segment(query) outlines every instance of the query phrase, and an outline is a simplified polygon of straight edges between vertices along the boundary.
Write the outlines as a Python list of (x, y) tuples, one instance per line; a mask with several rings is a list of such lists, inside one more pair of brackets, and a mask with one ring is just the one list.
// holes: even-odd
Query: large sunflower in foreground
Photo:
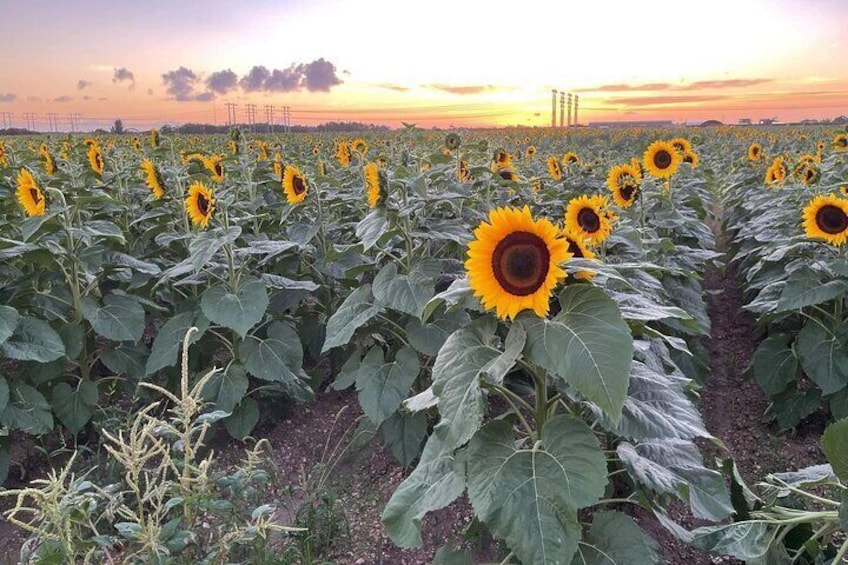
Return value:
[(224, 181), (224, 167), (222, 162), (222, 158), (218, 155), (212, 155), (203, 159), (203, 165), (209, 172), (215, 182), (220, 183)]
[(567, 207), (565, 217), (565, 228), (572, 235), (583, 240), (588, 240), (591, 245), (597, 245), (601, 243), (610, 235), (612, 228), (610, 220), (606, 213), (607, 199), (600, 195), (588, 196), (584, 195), (571, 200)]
[(144, 179), (145, 183), (150, 189), (157, 200), (163, 197), (165, 193), (163, 180), (160, 173), (153, 162), (150, 159), (144, 158), (141, 163), (141, 169), (144, 175)]
[(474, 233), (475, 239), (468, 244), (468, 259), (465, 264), (470, 287), (486, 309), (494, 309), (501, 319), (515, 318), (522, 310), (531, 309), (540, 317), (546, 316), (549, 310), (549, 302), (553, 289), (565, 276), (565, 272), (560, 265), (572, 256), (567, 250), (567, 242), (560, 235), (556, 227), (547, 219), (533, 220), (528, 206), (523, 209), (504, 207), (490, 211), (488, 222), (481, 223)]
[(188, 195), (185, 200), (186, 209), (190, 219), (194, 225), (206, 228), (214, 212), (216, 200), (213, 196), (213, 191), (207, 187), (199, 180), (190, 185)]
[(290, 165), (285, 168), (283, 183), (283, 189), (288, 203), (294, 205), (302, 202), (306, 197), (308, 189), (306, 178), (296, 167)]
[(758, 161), (763, 155), (763, 150), (762, 145), (756, 142), (754, 142), (749, 145), (747, 156), (750, 161)]
[(840, 133), (835, 135), (832, 141), (833, 146), (836, 151), (848, 151), (848, 134), (844, 133)]
[[(567, 230), (563, 230), (563, 235), (568, 245), (567, 250), (575, 258), (596, 259), (596, 254), (588, 248), (580, 238), (571, 234)], [(591, 280), (595, 275), (595, 273), (591, 271), (578, 271), (574, 273), (574, 277), (583, 280)]]
[(30, 171), (22, 168), (17, 178), (17, 185), (16, 196), (18, 201), (24, 210), (27, 216), (40, 216), (44, 215), (46, 205), (44, 196)]
[(90, 144), (87, 153), (87, 157), (92, 170), (99, 175), (102, 175), (105, 168), (105, 162), (99, 147), (95, 141), (94, 143)]
[(622, 164), (614, 167), (610, 169), (607, 180), (607, 187), (612, 191), (615, 202), (620, 206), (624, 208), (630, 208), (638, 197), (638, 192), (640, 181), (640, 173), (638, 169), (631, 164)]
[(553, 156), (549, 156), (547, 159), (547, 165), (549, 173), (553, 180), (558, 181), (562, 179), (562, 170), (557, 157)]
[(832, 195), (819, 195), (812, 199), (804, 209), (802, 214), (804, 230), (809, 238), (822, 239), (831, 244), (839, 246), (845, 243), (848, 238), (848, 200)]
[(678, 167), (682, 160), (682, 156), (671, 143), (661, 140), (657, 140), (650, 145), (643, 155), (643, 161), (645, 170), (657, 179), (667, 179), (674, 175)]
[(364, 166), (363, 170), (365, 179), (365, 185), (369, 207), (374, 208), (380, 204), (384, 203), (387, 195), (387, 180), (384, 173), (381, 171), (376, 163), (369, 163)]

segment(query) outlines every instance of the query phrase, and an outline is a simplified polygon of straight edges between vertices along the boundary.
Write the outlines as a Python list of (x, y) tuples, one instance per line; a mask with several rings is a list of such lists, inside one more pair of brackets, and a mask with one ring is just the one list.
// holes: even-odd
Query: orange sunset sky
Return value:
[(776, 117), (783, 121), (848, 115), (848, 0), (541, 1), (512, 2), (444, 0), (410, 3), (397, 0), (300, 0), (236, 2), (231, 0), (126, 2), (118, 0), (0, 0), (0, 30), (5, 46), (0, 64), (0, 114), (9, 112), (14, 126), (24, 126), (24, 112), (34, 112), (38, 129), (47, 130), (47, 113), (56, 113), (64, 130), (68, 114), (79, 114), (82, 128), (109, 127), (117, 117), (134, 129), (187, 122), (227, 123), (226, 102), (236, 103), (239, 122), (245, 120), (245, 104), (257, 104), (257, 122), (265, 122), (264, 105), (275, 105), (279, 123), (282, 106), (291, 106), (292, 123), (310, 125), (332, 120), (351, 120), (398, 126), (402, 120), (426, 127), (550, 125), (550, 89), (566, 90), (581, 94), (580, 121), (668, 119), (679, 121)]

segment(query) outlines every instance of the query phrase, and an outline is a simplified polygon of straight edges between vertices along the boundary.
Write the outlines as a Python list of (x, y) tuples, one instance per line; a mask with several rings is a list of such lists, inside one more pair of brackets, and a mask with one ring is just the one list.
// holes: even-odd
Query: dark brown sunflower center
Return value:
[(571, 156), (568, 156), (567, 161), (569, 163), (576, 163), (577, 161), (577, 157), (573, 155), (569, 155)]
[(837, 142), (837, 144), (841, 147), (848, 147), (848, 137), (840, 137)]
[(599, 230), (601, 224), (599, 215), (595, 211), (590, 208), (583, 208), (578, 212), (577, 219), (578, 223), (583, 230), (588, 233), (593, 233)]
[(513, 176), (511, 172), (506, 170), (501, 170), (500, 172), (499, 170), (499, 175), (505, 180), (512, 180)]
[(816, 212), (815, 218), (817, 226), (824, 232), (832, 235), (841, 233), (848, 228), (848, 215), (839, 207), (831, 205), (825, 205)]
[(214, 167), (215, 172), (216, 176), (222, 176), (224, 172), (222, 164), (216, 163)]
[(568, 245), (568, 252), (572, 253), (575, 258), (583, 258), (585, 257), (582, 250), (578, 244), (574, 241), (567, 237)]
[(202, 216), (207, 216), (209, 213), (210, 205), (209, 201), (204, 194), (199, 193), (196, 200), (198, 209)]
[(636, 186), (632, 184), (626, 183), (620, 188), (620, 194), (623, 199), (630, 202), (633, 198), (636, 190)]
[(539, 236), (528, 232), (513, 232), (502, 239), (496, 247), (492, 256), (492, 267), (494, 276), (501, 287), (511, 294), (518, 296), (526, 296), (534, 293), (545, 283), (550, 265), (550, 253), (546, 244)]
[(292, 184), (295, 195), (300, 195), (306, 191), (306, 186), (304, 180), (299, 176), (293, 176)]
[(671, 165), (672, 161), (672, 156), (668, 151), (664, 150), (659, 150), (654, 156), (653, 160), (655, 166), (659, 169), (666, 169)]
[(41, 196), (39, 191), (35, 188), (30, 188), (29, 191), (32, 199), (35, 204), (39, 204), (41, 200)]
[(807, 169), (805, 172), (805, 176), (808, 181), (814, 180), (815, 176), (815, 171), (811, 169)]
[(752, 155), (757, 156), (759, 155), (760, 151), (759, 147), (753, 147), (751, 151)]

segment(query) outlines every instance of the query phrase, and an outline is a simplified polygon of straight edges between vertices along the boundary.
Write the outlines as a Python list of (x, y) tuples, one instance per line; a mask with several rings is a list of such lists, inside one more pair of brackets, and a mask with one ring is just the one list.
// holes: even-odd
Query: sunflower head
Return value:
[(832, 141), (832, 145), (836, 151), (848, 151), (848, 133), (840, 133), (835, 135)]
[[(595, 259), (596, 255), (583, 241), (582, 239), (569, 233), (567, 230), (563, 230), (563, 236), (567, 243), (567, 251), (575, 258)], [(594, 277), (596, 273), (591, 271), (577, 271), (574, 275), (575, 279), (590, 280)]]
[(340, 165), (347, 168), (350, 164), (351, 155), (350, 148), (345, 140), (343, 140), (338, 143), (336, 154), (336, 157)]
[(7, 155), (6, 148), (4, 143), (1, 139), (0, 142), (0, 166), (6, 166), (7, 164)]
[(748, 151), (748, 159), (751, 161), (758, 161), (763, 155), (763, 150), (762, 145), (756, 142), (750, 144)]
[(536, 154), (536, 147), (532, 145), (531, 145), (525, 149), (525, 159), (529, 160), (530, 159)]
[(150, 132), (150, 143), (151, 147), (156, 148), (160, 145), (160, 135), (157, 129), (153, 128)]
[(495, 171), (502, 168), (506, 168), (511, 166), (512, 162), (512, 157), (505, 149), (499, 149), (494, 152), (493, 157), (492, 169)]
[(803, 225), (808, 238), (821, 239), (833, 245), (842, 246), (848, 239), (848, 200), (832, 194), (815, 196), (802, 211)]
[(624, 208), (629, 208), (637, 199), (639, 195), (640, 174), (636, 168), (631, 164), (625, 164), (611, 168), (607, 178), (607, 186), (613, 194), (613, 198), (618, 205)]
[(566, 230), (575, 237), (588, 241), (590, 245), (597, 245), (603, 242), (610, 234), (612, 230), (612, 225), (606, 213), (607, 198), (601, 195), (588, 196), (584, 195), (573, 199), (569, 203), (566, 210), (565, 219)]
[(99, 175), (102, 175), (105, 167), (105, 163), (101, 152), (96, 142), (88, 146), (89, 147), (87, 155), (90, 166), (93, 171)]
[(687, 139), (683, 138), (676, 138), (669, 141), (669, 142), (679, 153), (684, 154), (689, 153), (693, 151), (691, 143)]
[(769, 167), (766, 172), (765, 179), (766, 184), (773, 186), (783, 183), (788, 173), (786, 165), (782, 156), (777, 156)]
[(658, 179), (667, 179), (674, 175), (682, 159), (681, 155), (672, 144), (666, 141), (657, 140), (648, 147), (643, 156), (644, 169), (653, 176)]
[(567, 167), (573, 164), (578, 165), (580, 164), (580, 159), (578, 155), (573, 151), (569, 151), (563, 155), (562, 160), (562, 164)]
[(548, 170), (550, 175), (553, 180), (558, 181), (562, 179), (562, 170), (558, 159), (554, 156), (549, 156), (547, 159), (547, 164)]
[(293, 165), (285, 166), (283, 185), (283, 190), (289, 204), (293, 205), (303, 202), (307, 195), (308, 187), (305, 176)]
[(163, 180), (159, 171), (153, 162), (150, 159), (144, 158), (141, 163), (141, 167), (144, 177), (145, 183), (151, 191), (157, 200), (163, 197), (165, 193)]
[(549, 302), (554, 288), (566, 275), (561, 266), (571, 255), (567, 250), (567, 244), (555, 226), (547, 219), (534, 220), (528, 206), (522, 209), (505, 207), (492, 210), (489, 215), (488, 222), (481, 223), (474, 233), (475, 239), (468, 244), (468, 258), (465, 264), (470, 287), (486, 309), (494, 310), (501, 319), (515, 318), (522, 310), (532, 309), (540, 318), (546, 316), (549, 310)]
[(16, 197), (27, 216), (41, 216), (45, 214), (46, 204), (44, 196), (32, 174), (26, 169), (22, 167), (17, 178), (17, 184)]
[(317, 146), (313, 146), (311, 151), (313, 156), (318, 156), (320, 153), (320, 148), (316, 145)]
[(698, 154), (693, 151), (689, 151), (682, 154), (682, 162), (690, 165), (692, 169), (696, 169), (698, 167), (700, 160)]
[(326, 164), (324, 160), (319, 158), (318, 163), (318, 169), (319, 175), (323, 176), (327, 176)]
[(132, 141), (132, 146), (135, 152), (140, 152), (141, 150), (141, 144), (139, 139), (138, 136), (133, 136)]
[(496, 174), (503, 180), (513, 182), (517, 181), (518, 176), (511, 167), (505, 167), (497, 170)]
[(420, 165), (420, 171), (423, 172), (429, 170), (431, 167), (431, 163), (428, 161), (422, 161)]
[(803, 184), (808, 186), (817, 183), (820, 177), (820, 170), (813, 164), (807, 163), (802, 165), (801, 169), (798, 172), (798, 177)]
[(350, 150), (364, 157), (368, 150), (368, 145), (366, 141), (362, 138), (358, 138), (353, 140), (350, 144)]
[(222, 162), (222, 158), (218, 155), (212, 155), (203, 159), (203, 164), (215, 182), (220, 183), (224, 181), (224, 166)]
[(468, 182), (472, 180), (468, 163), (464, 160), (460, 160), (458, 167), (457, 174), (459, 182)]
[(450, 133), (446, 135), (444, 142), (444, 147), (452, 151), (459, 148), (461, 144), (461, 139), (459, 135), (455, 133)]
[(41, 155), (46, 174), (50, 176), (54, 175), (56, 171), (56, 165), (55, 160), (52, 154), (47, 147), (46, 143), (42, 143), (39, 148), (39, 154)]
[(385, 174), (376, 163), (368, 163), (363, 167), (363, 171), (365, 180), (365, 187), (369, 206), (372, 208), (385, 204), (388, 193), (388, 182)]
[(213, 196), (213, 191), (207, 187), (200, 181), (195, 181), (189, 188), (188, 195), (185, 200), (186, 210), (191, 222), (195, 225), (203, 228), (207, 227), (211, 219), (215, 209), (216, 200)]

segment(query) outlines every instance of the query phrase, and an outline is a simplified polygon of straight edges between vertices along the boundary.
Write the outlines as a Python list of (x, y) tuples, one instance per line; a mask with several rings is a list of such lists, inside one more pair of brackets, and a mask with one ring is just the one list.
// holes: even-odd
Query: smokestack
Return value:
[(570, 128), (572, 124), (572, 95), (573, 94), (569, 93), (567, 98), (568, 112), (568, 127)]
[(551, 125), (552, 129), (556, 127), (556, 104), (557, 90), (552, 90), (552, 106)]

